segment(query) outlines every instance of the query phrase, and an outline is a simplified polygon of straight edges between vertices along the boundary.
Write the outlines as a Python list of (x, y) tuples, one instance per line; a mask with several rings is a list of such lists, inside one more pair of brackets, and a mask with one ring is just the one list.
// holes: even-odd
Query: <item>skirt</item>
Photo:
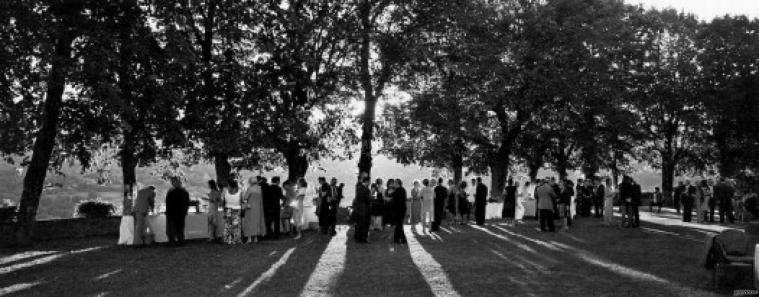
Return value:
[(411, 204), (411, 209), (410, 220), (411, 224), (417, 224), (421, 222), (422, 222), (422, 208), (421, 201), (417, 199), (418, 200), (413, 200)]
[(226, 211), (225, 219), (224, 238), (224, 242), (227, 244), (235, 244), (242, 243), (241, 223), (240, 212), (242, 212), (238, 209), (230, 209)]
[(223, 232), (225, 224), (224, 218), (221, 212), (215, 210), (209, 210), (207, 214), (208, 222), (208, 230), (209, 238), (214, 239), (218, 238), (223, 237), (224, 233)]

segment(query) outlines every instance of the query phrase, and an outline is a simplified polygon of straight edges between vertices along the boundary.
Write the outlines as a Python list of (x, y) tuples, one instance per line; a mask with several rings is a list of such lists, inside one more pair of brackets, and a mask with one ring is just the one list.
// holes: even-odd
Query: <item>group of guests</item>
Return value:
[[(258, 176), (247, 179), (242, 187), (234, 177), (227, 182), (226, 187), (222, 188), (213, 180), (208, 180), (209, 194), (201, 198), (207, 202), (208, 233), (210, 241), (229, 244), (256, 243), (265, 239), (278, 239), (282, 233), (296, 233), (295, 240), (301, 238), (302, 230), (307, 226), (304, 210), (304, 201), (309, 194), (307, 182), (301, 178), (297, 182), (285, 181), (280, 187), (280, 177), (274, 176), (269, 183), (266, 177)], [(190, 203), (189, 193), (183, 188), (180, 178), (174, 177), (170, 181), (173, 187), (167, 193), (165, 202), (166, 232), (170, 246), (180, 246), (184, 244), (184, 226)], [(338, 185), (335, 178), (328, 184), (325, 177), (319, 177), (318, 193), (314, 199), (321, 232), (325, 234), (336, 235), (335, 227), (338, 207), (343, 195), (343, 184)], [(148, 214), (154, 211), (156, 191), (155, 186), (147, 186), (138, 191), (132, 210), (134, 218), (134, 245), (141, 246), (148, 242), (146, 235)]]
[(674, 205), (677, 213), (680, 214), (682, 209), (683, 222), (692, 222), (693, 211), (695, 210), (697, 223), (715, 222), (715, 210), (719, 208), (720, 223), (724, 223), (727, 219), (727, 223), (734, 223), (734, 214), (735, 204), (739, 204), (734, 185), (722, 176), (716, 186), (712, 179), (707, 180), (705, 179), (695, 184), (691, 184), (691, 180), (680, 181), (674, 191), (673, 195)]
[(423, 228), (423, 232), (438, 232), (443, 220), (449, 218), (452, 223), (465, 224), (473, 211), (475, 222), (480, 225), (484, 224), (488, 189), (482, 182), (481, 178), (476, 179), (475, 184), (471, 186), (475, 188), (474, 203), (470, 204), (468, 199), (467, 182), (462, 182), (458, 185), (452, 180), (448, 180), (447, 187), (444, 178), (435, 178), (414, 181), (409, 195), (401, 179), (390, 179), (385, 183), (382, 179), (378, 179), (373, 183), (366, 173), (361, 175), (356, 186), (356, 197), (353, 202), (353, 219), (356, 225), (354, 237), (356, 242), (367, 243), (370, 229), (376, 231), (381, 231), (390, 226), (394, 228), (393, 241), (398, 244), (406, 244), (406, 237), (402, 228), (405, 223), (415, 226), (421, 223)]

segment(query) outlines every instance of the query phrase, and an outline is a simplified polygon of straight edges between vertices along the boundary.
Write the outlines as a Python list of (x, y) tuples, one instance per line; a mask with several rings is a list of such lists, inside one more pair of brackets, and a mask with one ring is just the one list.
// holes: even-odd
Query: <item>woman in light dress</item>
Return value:
[(242, 227), (244, 236), (248, 238), (248, 243), (252, 242), (257, 243), (259, 238), (266, 235), (265, 221), (263, 209), (263, 199), (262, 188), (257, 179), (255, 178), (250, 178), (248, 182), (249, 187), (245, 190), (241, 200), (244, 210), (244, 214)]
[(605, 182), (606, 184), (606, 191), (604, 197), (604, 201), (603, 220), (605, 225), (612, 226), (614, 225), (614, 214), (613, 209), (614, 201), (617, 195), (617, 190), (613, 187), (611, 178), (607, 178)]
[(223, 236), (224, 222), (223, 213), (219, 211), (219, 208), (222, 204), (222, 193), (218, 189), (217, 183), (213, 180), (209, 180), (208, 185), (210, 189), (207, 200), (206, 198), (200, 198), (208, 202), (207, 213), (208, 225), (209, 241), (220, 242)]
[(224, 203), (225, 215), (224, 242), (227, 244), (237, 244), (242, 242), (241, 223), (241, 194), (237, 183), (234, 179), (229, 181), (229, 186), (222, 194), (222, 199)]
[(417, 179), (413, 183), (413, 187), (411, 191), (411, 200), (410, 221), (410, 225), (415, 226), (421, 222), (422, 200), (421, 193), (422, 187), (421, 189), (421, 184)]
[(302, 237), (302, 231), (305, 224), (304, 211), (304, 202), (306, 198), (308, 190), (308, 183), (303, 178), (299, 178), (298, 182), (295, 202), (293, 206), (293, 224), (296, 230), (297, 234), (294, 239), (297, 240)]
[(514, 183), (517, 188), (517, 199), (515, 211), (515, 224), (522, 224), (526, 209), (524, 205), (528, 200), (532, 199), (532, 193), (530, 190), (530, 183), (528, 180), (521, 188), (518, 181)]
[(706, 180), (702, 180), (697, 192), (698, 193), (697, 197), (698, 197), (697, 201), (699, 206), (698, 209), (698, 223), (704, 223), (708, 221), (709, 201), (712, 197), (712, 193), (711, 188)]
[(425, 179), (422, 181), (423, 187), (421, 190), (421, 215), (423, 228), (423, 232), (427, 232), (427, 229), (430, 227), (431, 223), (434, 219), (434, 189), (436, 185), (436, 181), (433, 179), (431, 180)]

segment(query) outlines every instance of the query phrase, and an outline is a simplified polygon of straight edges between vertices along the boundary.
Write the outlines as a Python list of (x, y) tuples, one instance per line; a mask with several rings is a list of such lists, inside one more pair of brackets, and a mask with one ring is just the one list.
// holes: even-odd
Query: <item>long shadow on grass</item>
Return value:
[[(347, 250), (344, 270), (338, 282), (335, 290), (336, 296), (433, 296), (430, 290), (419, 270), (412, 261), (408, 246), (404, 245), (396, 245), (392, 243), (392, 229), (381, 232), (374, 232), (370, 238), (372, 242), (368, 244), (356, 243), (353, 239), (355, 229), (351, 227), (348, 232), (346, 240)], [(406, 236), (412, 236), (407, 232)]]
[[(258, 244), (229, 246), (198, 242), (192, 242), (181, 248), (170, 248), (158, 246), (145, 248), (136, 248), (113, 246), (114, 239), (91, 239), (52, 244), (56, 250), (73, 250), (83, 245), (93, 247), (106, 246), (96, 250), (74, 254), (63, 252), (62, 256), (51, 261), (18, 269), (0, 278), (0, 291), (10, 287), (10, 292), (20, 296), (93, 296), (105, 294), (112, 296), (157, 296), (235, 296), (241, 292), (278, 261), (287, 250), (294, 248), (288, 263), (297, 263), (298, 268), (289, 268), (285, 264), (276, 274), (285, 273), (288, 282), (272, 294), (282, 296), (289, 292), (286, 287), (292, 287), (292, 282), (304, 283), (309, 271), (291, 273), (316, 260), (328, 241), (308, 233), (298, 244), (290, 238), (276, 241), (268, 241)], [(259, 289), (263, 290), (268, 283), (262, 283)], [(46, 251), (52, 248), (44, 247)]]

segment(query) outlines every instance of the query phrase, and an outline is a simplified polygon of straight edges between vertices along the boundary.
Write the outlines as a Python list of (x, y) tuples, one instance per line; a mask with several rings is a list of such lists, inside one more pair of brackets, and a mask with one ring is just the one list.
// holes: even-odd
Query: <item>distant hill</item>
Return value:
[[(76, 203), (82, 200), (99, 198), (121, 206), (122, 188), (120, 182), (122, 178), (120, 167), (113, 168), (109, 171), (112, 185), (97, 185), (97, 173), (82, 174), (77, 166), (64, 166), (61, 171), (64, 175), (48, 174), (45, 184), (52, 186), (43, 191), (37, 218), (43, 220), (66, 218), (72, 217)], [(354, 186), (356, 181), (357, 169), (355, 159), (344, 161), (321, 161), (311, 165), (306, 177), (310, 185), (315, 185), (318, 176), (333, 177), (346, 184), (344, 205), (350, 205), (354, 195)], [(373, 178), (400, 178), (406, 187), (411, 187), (413, 180), (433, 177), (433, 169), (419, 166), (404, 166), (384, 156), (374, 157)], [(212, 164), (203, 163), (180, 169), (187, 178), (185, 185), (193, 198), (207, 194), (206, 182), (216, 176)], [(23, 176), (19, 174), (16, 167), (0, 161), (0, 199), (20, 200)], [(138, 182), (145, 185), (155, 185), (158, 189), (158, 202), (162, 202), (169, 184), (154, 174), (155, 168), (137, 168)], [(642, 171), (632, 175), (647, 191), (660, 184), (660, 174), (650, 171)], [(270, 177), (277, 175), (284, 177), (287, 175), (285, 170), (275, 170), (270, 172), (240, 172), (243, 177), (259, 175)], [(538, 176), (550, 176), (555, 174), (549, 170), (541, 170)], [(581, 175), (576, 172), (569, 175), (573, 180)], [(490, 181), (489, 177), (483, 176), (484, 182), (489, 185)], [(450, 177), (444, 172), (443, 177)]]

